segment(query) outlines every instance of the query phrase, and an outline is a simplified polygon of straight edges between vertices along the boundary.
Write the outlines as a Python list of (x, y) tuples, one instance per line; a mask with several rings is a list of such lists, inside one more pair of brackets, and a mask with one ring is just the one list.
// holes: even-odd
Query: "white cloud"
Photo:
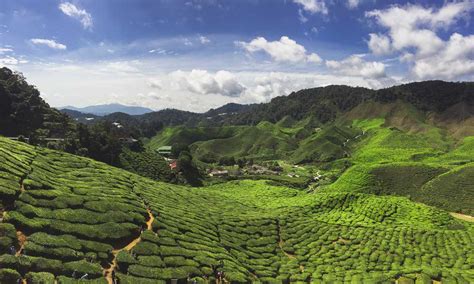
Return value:
[(390, 54), (392, 50), (391, 45), (390, 39), (387, 36), (378, 34), (371, 33), (372, 34), (369, 34), (370, 38), (368, 42), (369, 49), (376, 55), (385, 55)]
[(108, 72), (115, 73), (113, 72), (124, 73), (135, 73), (140, 71), (139, 68), (142, 62), (135, 60), (131, 61), (117, 61), (106, 63), (103, 67), (98, 70), (104, 72)]
[(358, 7), (358, 5), (359, 5), (361, 1), (359, 0), (347, 0), (347, 6), (351, 9)]
[(238, 82), (233, 74), (227, 71), (222, 70), (215, 73), (210, 73), (205, 70), (194, 69), (193, 71), (187, 72), (179, 70), (173, 72), (168, 75), (169, 79), (175, 88), (184, 88), (193, 93), (205, 95), (210, 94), (218, 94), (223, 96), (236, 97), (240, 95), (246, 88)]
[(163, 84), (161, 80), (157, 79), (149, 79), (148, 82), (147, 81), (149, 87), (156, 89), (161, 89), (163, 88)]
[(0, 54), (4, 54), (6, 53), (13, 52), (13, 49), (9, 48), (0, 48)]
[(298, 16), (300, 17), (298, 17), (301, 23), (306, 23), (308, 20), (308, 18), (304, 15), (302, 10), (300, 8), (298, 11)]
[(90, 30), (93, 26), (93, 22), (91, 14), (89, 13), (84, 9), (80, 9), (76, 6), (73, 4), (69, 2), (65, 2), (58, 5), (60, 6), (58, 7), (62, 12), (68, 16), (80, 21), (84, 29), (88, 29)]
[(208, 38), (204, 36), (200, 36), (199, 39), (200, 43), (203, 44), (207, 44), (211, 42)]
[(378, 62), (369, 62), (364, 60), (362, 55), (353, 55), (340, 61), (330, 60), (326, 61), (326, 66), (334, 71), (339, 74), (350, 76), (362, 76), (363, 78), (374, 79), (386, 77), (385, 70), (385, 64)]
[[(104, 61), (86, 62), (80, 61), (56, 63), (52, 62), (31, 62), (22, 66), (20, 71), (24, 73), (30, 83), (36, 85), (47, 102), (54, 106), (74, 105), (81, 106), (109, 103), (117, 103), (146, 106), (154, 109), (173, 108), (191, 111), (203, 112), (230, 102), (243, 103), (253, 103), (266, 102), (277, 96), (287, 95), (301, 89), (337, 84), (379, 88), (394, 84), (385, 78), (370, 79), (359, 76), (349, 76), (342, 74), (323, 74), (312, 72), (300, 72), (232, 71), (209, 71), (214, 69), (193, 70), (184, 68), (193, 68), (183, 66), (183, 71), (172, 69), (161, 69), (156, 66), (163, 67), (163, 59), (154, 61)], [(174, 59), (172, 66), (176, 66), (181, 60)]]
[(273, 41), (269, 42), (263, 37), (258, 37), (249, 42), (238, 42), (236, 43), (250, 53), (254, 53), (259, 51), (263, 51), (271, 56), (272, 59), (278, 62), (301, 63), (309, 62), (310, 63), (319, 63), (323, 60), (315, 53), (308, 54), (305, 47), (297, 43), (293, 40), (286, 36), (282, 36), (279, 41)]
[(441, 27), (446, 28), (453, 24), (461, 18), (467, 16), (468, 12), (474, 8), (474, 2), (466, 2), (449, 3), (436, 11), (431, 8), (425, 8), (421, 6), (414, 5), (398, 6), (393, 6), (385, 10), (376, 10), (365, 13), (367, 17), (374, 17), (379, 24), (389, 29), (389, 34), (392, 40), (393, 49), (400, 50), (407, 48), (416, 48), (421, 55), (428, 55), (434, 53), (443, 46), (443, 41), (436, 35), (435, 31)]
[(50, 48), (60, 50), (66, 50), (67, 48), (67, 46), (63, 44), (56, 42), (55, 40), (47, 39), (34, 38), (30, 40), (33, 44), (38, 45), (44, 45), (49, 47)]
[(424, 79), (445, 78), (450, 80), (465, 75), (474, 74), (474, 35), (467, 36), (465, 37), (459, 34), (454, 33), (445, 45), (436, 56), (420, 58), (415, 60), (412, 72), (418, 78)]
[(306, 78), (303, 80), (297, 80), (290, 75), (283, 73), (272, 72), (268, 74), (260, 74), (256, 76), (252, 83), (250, 88), (246, 90), (245, 94), (243, 95), (243, 99), (251, 102), (255, 102), (260, 103), (267, 102), (273, 98), (280, 96), (288, 95), (292, 91), (298, 89), (298, 85), (309, 85)]
[(291, 0), (295, 3), (301, 6), (305, 11), (310, 13), (312, 14), (319, 13), (324, 14), (328, 14), (328, 10), (326, 4), (324, 0)]
[(7, 57), (0, 58), (0, 65), (17, 65), (19, 63), (18, 59), (15, 58), (10, 56), (5, 56)]
[(474, 54), (473, 47), (474, 35), (464, 36), (455, 32), (445, 41), (437, 34), (442, 30), (445, 34), (449, 28), (457, 23), (462, 19), (468, 19), (470, 13), (474, 8), (474, 2), (468, 1), (447, 3), (438, 9), (424, 7), (417, 5), (393, 6), (384, 10), (376, 10), (366, 13), (367, 17), (375, 18), (378, 24), (388, 29), (387, 34), (370, 34), (369, 47), (374, 54), (379, 55), (394, 53), (400, 53), (400, 61), (409, 63), (412, 75), (420, 79), (452, 79), (472, 75), (474, 71)]

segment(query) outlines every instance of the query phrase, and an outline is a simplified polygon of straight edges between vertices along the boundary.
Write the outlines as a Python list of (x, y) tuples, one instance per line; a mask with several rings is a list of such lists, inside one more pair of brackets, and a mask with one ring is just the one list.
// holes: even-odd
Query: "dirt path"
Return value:
[(26, 235), (22, 234), (24, 233), (20, 231), (17, 231), (17, 236), (18, 242), (20, 246), (20, 248), (18, 250), (15, 255), (18, 257), (19, 256), (23, 253), (24, 247), (27, 241), (27, 239)]
[(296, 258), (295, 255), (293, 255), (285, 251), (283, 248), (284, 243), (282, 239), (280, 239), (279, 244), (279, 246), (282, 252), (290, 259), (294, 259)]
[[(141, 236), (139, 236), (127, 245), (121, 249), (116, 249), (112, 251), (113, 259), (111, 264), (109, 268), (105, 269), (104, 270), (104, 275), (108, 283), (109, 284), (114, 284), (114, 282), (112, 276), (112, 272), (116, 269), (117, 265), (117, 261), (116, 257), (120, 251), (127, 251), (127, 252), (133, 249), (141, 240)], [(147, 209), (147, 213), (148, 211), (149, 218), (146, 223), (147, 227), (147, 230), (152, 230), (152, 224), (155, 218), (154, 217), (150, 209), (148, 207)]]
[(466, 215), (458, 213), (451, 212), (450, 214), (454, 217), (468, 222), (474, 222), (474, 216)]

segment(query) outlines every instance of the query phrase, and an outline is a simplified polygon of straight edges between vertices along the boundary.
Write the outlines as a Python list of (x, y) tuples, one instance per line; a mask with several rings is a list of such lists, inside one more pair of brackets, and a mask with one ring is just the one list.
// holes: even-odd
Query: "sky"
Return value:
[(287, 95), (299, 89), (340, 84), (378, 89), (408, 82), (437, 79), (452, 81), (474, 81), (474, 31), (473, 22), (474, 0), (454, 1), (310, 0), (62, 0), (0, 0), (0, 65), (23, 73), (29, 82), (39, 89), (43, 98), (52, 106), (59, 107), (70, 105), (79, 107), (98, 104), (115, 103), (147, 107), (156, 110), (171, 108), (200, 112), (231, 102), (248, 104), (266, 102), (277, 96)]

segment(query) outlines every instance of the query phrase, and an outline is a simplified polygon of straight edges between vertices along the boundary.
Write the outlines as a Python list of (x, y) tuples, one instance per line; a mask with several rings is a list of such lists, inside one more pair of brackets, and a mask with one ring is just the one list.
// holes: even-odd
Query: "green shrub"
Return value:
[(106, 279), (102, 277), (101, 278), (93, 279), (89, 278), (80, 280), (78, 279), (69, 278), (64, 276), (60, 276), (56, 279), (58, 279), (58, 284), (79, 284), (83, 283), (94, 284), (106, 284), (108, 283)]
[(158, 255), (160, 252), (160, 250), (159, 246), (153, 243), (147, 242), (140, 242), (133, 248), (133, 252), (139, 255)]
[(117, 273), (117, 278), (119, 279), (119, 283), (124, 284), (134, 284), (138, 283), (143, 284), (163, 284), (167, 283), (166, 281), (162, 280), (153, 279), (149, 279), (141, 277), (136, 277), (119, 273)]
[(91, 278), (97, 278), (101, 276), (102, 274), (102, 268), (99, 264), (93, 263), (88, 262), (84, 260), (79, 260), (81, 261), (69, 262), (64, 264), (64, 268), (66, 272), (70, 275), (71, 274), (75, 271), (80, 275), (88, 274), (90, 279)]
[(22, 278), (21, 277), (21, 275), (16, 271), (12, 269), (4, 268), (2, 269), (0, 269), (0, 283), (17, 283), (18, 279)]
[(49, 272), (56, 275), (61, 274), (62, 274), (63, 270), (63, 264), (62, 262), (58, 260), (50, 259), (39, 257), (30, 257), (31, 259), (31, 267), (33, 271), (40, 272)]
[(35, 284), (41, 284), (54, 283), (55, 279), (55, 277), (53, 274), (46, 272), (30, 272), (26, 274), (25, 277), (28, 283)]

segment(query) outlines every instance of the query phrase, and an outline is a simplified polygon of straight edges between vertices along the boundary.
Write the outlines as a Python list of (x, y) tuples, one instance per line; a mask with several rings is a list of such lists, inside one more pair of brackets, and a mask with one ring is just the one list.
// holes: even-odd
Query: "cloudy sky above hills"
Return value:
[(75, 105), (80, 106), (115, 102), (148, 107), (155, 109), (174, 108), (195, 111), (203, 111), (229, 102), (246, 103), (265, 102), (276, 96), (285, 95), (302, 88), (339, 84), (378, 88), (411, 81), (438, 79), (455, 81), (474, 80), (474, 32), (473, 21), (474, 1), (413, 1), (347, 0), (142, 0), (131, 1), (125, 0), (72, 0), (68, 1), (2, 0), (0, 4), (0, 64), (24, 73), (28, 81), (36, 85), (46, 100), (53, 106)]

